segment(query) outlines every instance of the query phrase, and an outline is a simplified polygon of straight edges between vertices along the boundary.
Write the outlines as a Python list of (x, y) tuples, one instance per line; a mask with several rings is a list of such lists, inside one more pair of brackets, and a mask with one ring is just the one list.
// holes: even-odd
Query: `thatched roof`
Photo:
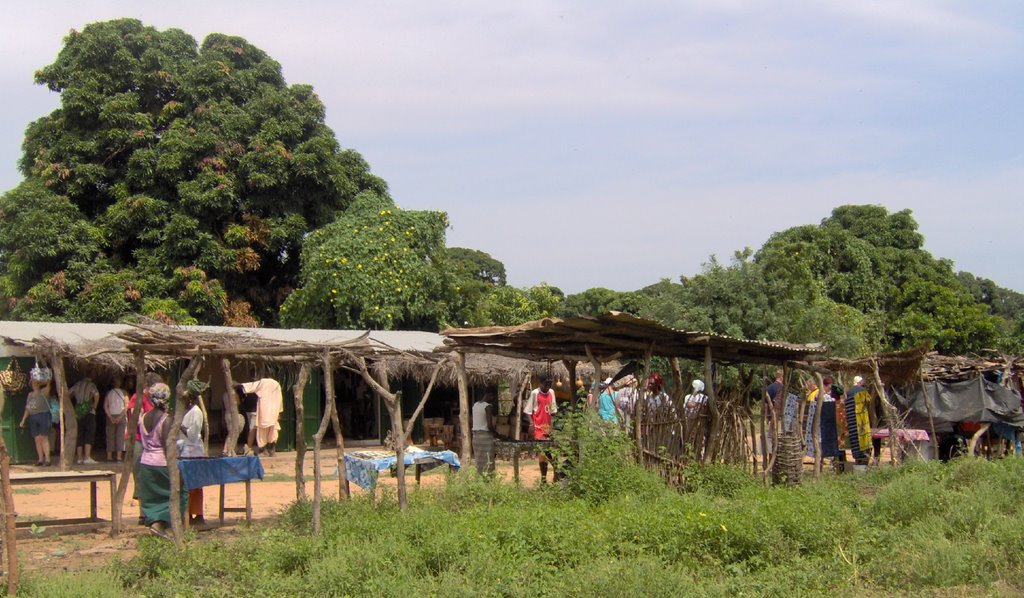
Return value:
[(546, 318), (517, 326), (449, 329), (441, 333), (448, 338), (445, 345), (454, 350), (505, 355), (513, 357), (539, 359), (565, 359), (588, 362), (588, 350), (602, 362), (612, 359), (642, 359), (648, 351), (653, 355), (703, 360), (706, 348), (710, 348), (713, 358), (720, 362), (753, 363), (779, 363), (802, 360), (825, 351), (823, 347), (770, 341), (752, 341), (708, 333), (681, 331), (650, 320), (619, 312), (610, 312), (597, 316), (582, 316), (566, 319)]
[[(533, 376), (549, 372), (557, 379), (568, 379), (568, 370), (562, 362), (545, 362), (490, 354), (472, 353), (466, 355), (466, 367), (468, 383), (475, 386), (484, 386), (507, 381), (511, 384), (518, 385)], [(431, 378), (435, 364), (441, 361), (447, 361), (438, 374), (437, 384), (452, 387), (457, 386), (457, 371), (450, 359), (450, 353), (411, 353), (383, 356), (374, 359), (372, 368), (375, 374), (395, 378), (407, 376), (422, 382), (427, 382)], [(579, 363), (577, 367), (577, 375), (589, 379), (593, 379), (593, 367), (587, 363)], [(604, 366), (601, 376), (612, 375), (620, 366), (616, 363), (611, 363)]]
[(885, 383), (900, 385), (909, 383), (918, 380), (920, 376), (921, 364), (929, 350), (925, 345), (914, 349), (899, 352), (881, 353), (855, 359), (841, 358), (813, 359), (808, 362), (813, 366), (830, 371), (861, 375), (870, 380), (873, 376), (876, 362), (880, 377)]

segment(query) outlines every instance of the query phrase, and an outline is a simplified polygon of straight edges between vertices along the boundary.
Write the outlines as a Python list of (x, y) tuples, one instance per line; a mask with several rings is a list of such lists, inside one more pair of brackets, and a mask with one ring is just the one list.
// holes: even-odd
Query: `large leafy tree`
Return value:
[(647, 297), (641, 293), (633, 292), (622, 292), (600, 287), (596, 287), (566, 297), (561, 309), (562, 315), (568, 317), (580, 315), (594, 315), (614, 311), (621, 311), (634, 314), (641, 314), (646, 310), (647, 302)]
[(369, 191), (359, 195), (353, 205), (334, 222), (312, 233), (306, 241), (303, 251), (299, 286), (287, 299), (281, 309), (281, 321), (288, 326), (324, 328), (353, 328), (437, 330), (451, 318), (451, 305), (457, 305), (460, 291), (457, 278), (447, 266), (444, 242), (448, 221), (445, 212), (401, 210), (390, 199)]
[[(274, 323), (279, 305), (295, 285), (304, 238), (311, 231), (332, 221), (363, 190), (386, 196), (386, 187), (356, 152), (342, 150), (324, 120), (324, 107), (309, 85), (286, 85), (279, 63), (241, 38), (212, 33), (201, 44), (179, 29), (160, 31), (130, 18), (88, 25), (81, 32), (71, 31), (55, 62), (36, 73), (36, 81), (61, 94), (61, 108), (28, 125), (20, 167), (27, 181), (4, 196), (0, 224), (7, 233), (0, 240), (0, 290), (4, 295), (1, 314), (14, 317), (113, 320), (129, 312), (147, 311), (170, 320), (241, 324)], [(14, 239), (54, 234), (54, 217), (72, 224), (54, 248), (25, 250)], [(53, 217), (27, 218), (43, 210)]]

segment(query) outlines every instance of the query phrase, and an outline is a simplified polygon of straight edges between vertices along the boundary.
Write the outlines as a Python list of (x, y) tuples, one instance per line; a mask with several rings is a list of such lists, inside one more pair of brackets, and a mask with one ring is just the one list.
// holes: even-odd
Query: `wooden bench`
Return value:
[[(90, 508), (88, 517), (45, 520), (32, 520), (16, 521), (16, 528), (45, 527), (47, 532), (78, 532), (91, 531), (113, 524), (114, 514), (114, 505), (116, 501), (116, 487), (117, 473), (112, 471), (64, 472), (48, 472), (11, 473), (11, 486), (27, 486), (49, 484), (82, 483), (87, 481), (90, 485)], [(108, 521), (98, 517), (97, 500), (97, 482), (109, 482), (110, 493), (111, 517)]]

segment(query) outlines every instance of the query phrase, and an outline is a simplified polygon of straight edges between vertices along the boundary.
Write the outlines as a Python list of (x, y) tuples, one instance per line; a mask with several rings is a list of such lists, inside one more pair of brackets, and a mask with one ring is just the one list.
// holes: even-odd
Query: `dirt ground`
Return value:
[[(135, 554), (140, 536), (149, 537), (148, 529), (137, 524), (139, 505), (132, 497), (132, 487), (130, 482), (123, 508), (125, 532), (117, 538), (111, 538), (109, 526), (96, 532), (50, 534), (18, 538), (19, 563), (22, 571), (53, 570), (58, 568), (67, 571), (97, 568), (118, 559), (127, 559)], [(83, 517), (89, 514), (89, 483), (14, 486), (15, 511), (19, 521)], [(252, 482), (253, 519), (256, 524), (273, 518), (295, 499), (295, 452), (279, 452), (273, 457), (261, 456), (266, 478)], [(224, 527), (217, 525), (218, 486), (204, 488), (204, 507), (207, 526), (199, 531), (200, 540), (235, 536), (245, 524), (244, 513), (225, 513)], [(339, 494), (339, 484), (335, 472), (337, 453), (333, 447), (321, 454), (323, 496), (337, 498)], [(225, 507), (245, 507), (244, 484), (228, 484), (225, 493)], [(97, 490), (97, 510), (100, 518), (109, 519), (111, 513), (109, 491), (105, 483), (100, 483)], [(519, 471), (524, 484), (533, 485), (539, 482), (539, 472), (536, 460), (524, 460)], [(313, 495), (313, 452), (307, 451), (304, 461), (307, 496)], [(96, 465), (76, 465), (75, 471), (120, 471), (119, 464), (101, 462)], [(427, 486), (444, 483), (438, 469), (422, 475), (422, 485)], [(498, 476), (512, 480), (511, 462), (499, 461), (497, 466)], [(394, 487), (398, 480), (382, 473), (378, 485)], [(12, 473), (24, 473), (43, 470), (32, 466), (12, 466)], [(364, 490), (352, 483), (351, 488), (353, 495), (364, 494)], [(409, 484), (415, 484), (411, 468), (406, 479)]]

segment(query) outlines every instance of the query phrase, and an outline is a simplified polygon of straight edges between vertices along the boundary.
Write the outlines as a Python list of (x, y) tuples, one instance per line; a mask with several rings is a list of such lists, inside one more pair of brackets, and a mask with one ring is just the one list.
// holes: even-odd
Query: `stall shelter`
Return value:
[[(0, 321), (0, 372), (10, 372), (2, 377), (5, 400), (0, 420), (4, 437), (14, 463), (31, 463), (36, 458), (31, 437), (18, 426), (29, 390), (28, 373), (38, 362), (46, 362), (58, 354), (63, 361), (69, 386), (82, 377), (91, 377), (103, 393), (112, 386), (115, 379), (134, 378), (134, 358), (124, 337), (134, 328), (129, 324), (70, 323)], [(364, 338), (381, 353), (377, 367), (387, 369), (386, 359), (402, 356), (431, 354), (443, 344), (443, 337), (435, 333), (418, 331), (325, 330), (184, 326), (173, 329), (184, 332), (202, 333), (207, 337), (220, 335), (253, 338), (268, 346), (301, 344), (330, 346)], [(350, 445), (378, 445), (390, 429), (387, 413), (373, 393), (363, 387), (357, 376), (347, 376), (340, 372), (335, 378), (336, 401), (346, 429), (346, 442)], [(243, 382), (267, 377), (276, 379), (285, 390), (286, 398), (280, 420), (279, 450), (291, 450), (295, 446), (296, 412), (294, 402), (290, 399), (295, 381), (295, 368), (286, 360), (254, 360), (242, 355), (231, 359), (232, 381)], [(225, 438), (224, 400), (225, 385), (213, 361), (209, 360), (197, 376), (210, 383), (210, 438), (215, 443)], [(307, 443), (311, 442), (323, 412), (325, 394), (321, 373), (314, 370), (303, 392), (303, 428)], [(184, 363), (183, 359), (147, 353), (147, 368), (163, 374), (173, 389)], [(388, 381), (394, 390), (403, 390), (403, 403), (415, 404), (419, 398), (420, 385), (405, 372), (400, 371)], [(101, 426), (97, 431), (97, 454), (102, 454), (105, 435)]]

